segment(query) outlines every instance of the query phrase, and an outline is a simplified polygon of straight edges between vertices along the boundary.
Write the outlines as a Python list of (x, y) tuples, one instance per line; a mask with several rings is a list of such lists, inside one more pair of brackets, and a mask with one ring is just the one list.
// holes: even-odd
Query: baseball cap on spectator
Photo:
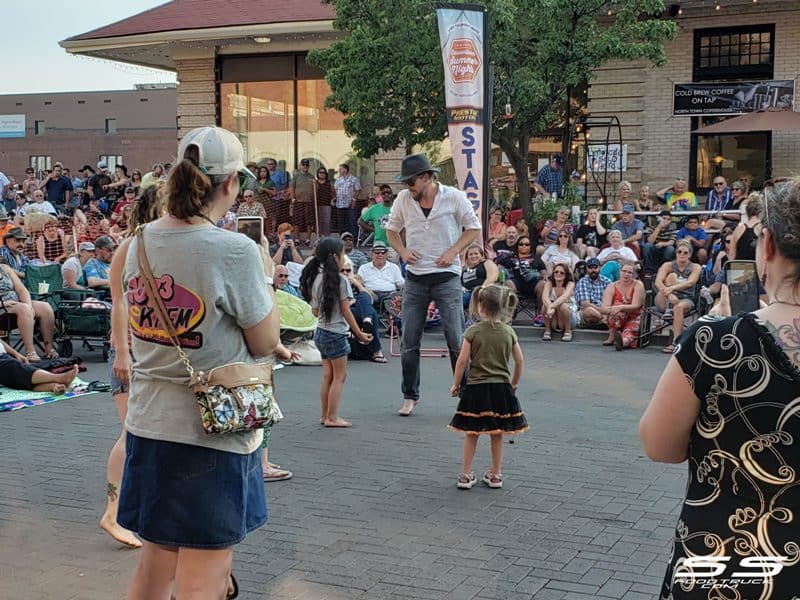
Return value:
[(372, 251), (373, 253), (378, 252), (378, 253), (383, 252), (385, 252), (384, 253), (388, 251), (386, 244), (382, 241), (377, 241), (373, 243)]
[(552, 160), (558, 164), (560, 166), (564, 164), (564, 160), (562, 156), (560, 155), (555, 155)]
[(9, 220), (9, 216), (8, 215), (3, 207), (0, 207), (0, 221), (5, 221)]
[(600, 262), (598, 258), (594, 257), (593, 258), (589, 258), (586, 262), (586, 264), (587, 268), (598, 267), (600, 267)]
[(27, 236), (21, 227), (14, 227), (7, 232), (3, 237), (4, 241), (12, 238), (26, 240)]
[(339, 237), (340, 237), (341, 240), (343, 240), (348, 237), (352, 239), (354, 239), (354, 237), (352, 233), (348, 232), (342, 232)]
[(625, 213), (632, 213), (636, 210), (632, 204), (625, 204), (623, 207), (622, 212)]
[(104, 161), (99, 161), (97, 164), (97, 168), (103, 170), (107, 169), (108, 167), (107, 163)]
[(573, 170), (570, 175), (570, 179), (573, 180), (579, 180), (581, 179), (581, 175), (579, 171), (575, 170)]
[(95, 251), (95, 245), (91, 242), (86, 242), (80, 243), (78, 250), (81, 251)]
[(179, 146), (178, 157), (187, 158), (187, 154), (193, 147), (197, 149), (197, 167), (209, 176), (224, 176), (236, 172), (255, 180), (256, 176), (246, 167), (243, 160), (244, 152), (241, 142), (235, 135), (226, 129), (214, 126), (195, 128), (184, 136)]
[(303, 166), (310, 166), (310, 160), (308, 159), (303, 159), (300, 161), (300, 165)]
[(109, 249), (113, 249), (118, 245), (114, 241), (110, 236), (100, 236), (95, 240), (94, 244), (96, 249), (102, 249), (104, 248)]

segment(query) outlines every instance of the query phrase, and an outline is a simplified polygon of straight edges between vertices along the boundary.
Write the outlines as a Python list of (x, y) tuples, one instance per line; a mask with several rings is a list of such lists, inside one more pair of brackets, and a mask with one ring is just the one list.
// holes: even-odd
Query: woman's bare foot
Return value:
[(345, 420), (339, 417), (334, 419), (326, 418), (324, 421), (324, 426), (331, 428), (347, 428), (352, 426), (352, 423)]
[(104, 530), (116, 540), (129, 548), (140, 548), (142, 545), (141, 541), (137, 539), (133, 533), (122, 527), (113, 519), (109, 515), (104, 514), (100, 521), (100, 527)]
[(58, 383), (63, 384), (65, 388), (69, 388), (72, 382), (78, 374), (79, 368), (76, 364), (70, 370), (64, 373), (57, 377)]

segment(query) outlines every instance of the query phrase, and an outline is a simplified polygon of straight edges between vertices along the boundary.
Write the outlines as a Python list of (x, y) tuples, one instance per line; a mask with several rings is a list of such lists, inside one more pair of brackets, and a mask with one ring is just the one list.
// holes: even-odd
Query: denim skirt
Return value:
[(262, 448), (245, 455), (185, 444), (144, 438), (128, 433), (126, 440), (126, 459), (118, 509), (118, 523), (147, 541), (166, 546), (208, 549), (226, 548), (241, 542), (247, 534), (263, 525), (267, 519), (267, 503), (261, 465)]

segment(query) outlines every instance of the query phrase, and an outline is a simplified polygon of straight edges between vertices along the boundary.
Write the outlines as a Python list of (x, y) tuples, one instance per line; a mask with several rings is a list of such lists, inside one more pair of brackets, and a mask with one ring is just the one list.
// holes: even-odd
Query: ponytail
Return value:
[(188, 220), (193, 217), (202, 215), (202, 211), (211, 200), (217, 188), (226, 180), (228, 176), (215, 176), (211, 178), (200, 170), (191, 156), (187, 156), (172, 167), (166, 182), (167, 212), (174, 217), (183, 220)]

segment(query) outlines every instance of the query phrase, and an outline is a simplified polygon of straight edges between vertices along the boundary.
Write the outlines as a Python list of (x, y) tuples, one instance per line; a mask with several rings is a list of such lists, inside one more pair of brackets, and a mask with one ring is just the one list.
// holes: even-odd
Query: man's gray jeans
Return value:
[[(455, 273), (452, 277), (441, 283), (427, 284), (407, 278), (403, 289), (402, 310), (402, 391), (404, 399), (419, 400), (420, 368), (420, 346), (427, 315), (428, 306), (431, 301), (435, 302), (441, 317), (453, 369), (460, 351), (464, 328), (464, 317), (461, 280)], [(447, 393), (443, 384), (441, 393)]]

